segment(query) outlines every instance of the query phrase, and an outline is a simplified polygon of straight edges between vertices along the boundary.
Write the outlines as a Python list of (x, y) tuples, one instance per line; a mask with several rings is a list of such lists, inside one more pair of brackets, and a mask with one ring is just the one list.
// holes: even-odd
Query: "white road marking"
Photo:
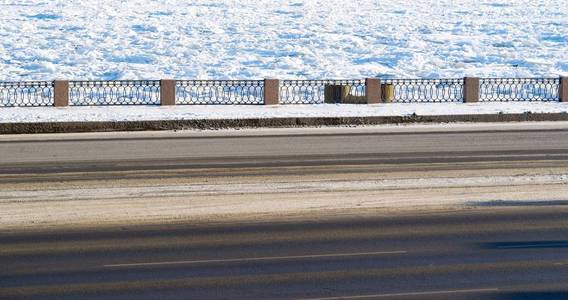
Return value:
[(346, 257), (367, 256), (381, 255), (394, 254), (404, 254), (408, 251), (398, 251), (366, 252), (356, 253), (348, 253), (326, 254), (303, 255), (297, 256), (283, 256), (265, 257), (243, 258), (221, 259), (199, 260), (176, 261), (154, 262), (124, 263), (126, 264), (109, 264), (103, 266), (106, 268), (132, 267), (141, 266), (152, 266), (169, 265), (192, 264), (218, 263), (229, 262), (239, 262), (262, 261), (276, 260), (297, 259), (322, 258), (333, 258)]
[(328, 300), (351, 299), (365, 299), (374, 298), (389, 297), (420, 296), (435, 295), (450, 294), (467, 293), (490, 292), (494, 292), (500, 290), (497, 288), (488, 288), (484, 289), (476, 289), (454, 290), (439, 291), (419, 292), (398, 293), (384, 294), (365, 295), (343, 296), (337, 297), (315, 298), (307, 298), (301, 300)]

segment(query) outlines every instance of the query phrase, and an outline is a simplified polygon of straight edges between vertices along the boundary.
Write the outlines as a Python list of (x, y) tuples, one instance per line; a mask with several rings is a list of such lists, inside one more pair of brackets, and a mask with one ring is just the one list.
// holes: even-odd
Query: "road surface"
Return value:
[(552, 299), (568, 298), (568, 226), (566, 206), (538, 207), (525, 208), (495, 208), (461, 212), (420, 214), (391, 217), (386, 216), (319, 221), (243, 224), (220, 226), (197, 225), (127, 226), (114, 228), (0, 235), (0, 298), (74, 299), (79, 298), (116, 299), (333, 299), (337, 297), (356, 299), (392, 298), (397, 299), (454, 299), (458, 298), (485, 299), (531, 299), (536, 296), (546, 296)]
[(393, 164), (419, 164), (473, 162), (493, 162), (500, 163), (509, 161), (564, 160), (568, 157), (568, 122), (532, 124), (463, 125), (459, 126), (388, 127), (250, 130), (246, 131), (164, 132), (83, 134), (14, 136), (0, 136), (0, 174), (73, 172), (163, 170), (197, 168), (299, 166)]
[(539, 124), (510, 124), (224, 131), (7, 136), (0, 138), (0, 299), (39, 298), (43, 299), (88, 298), (119, 299), (335, 299), (340, 296), (349, 299), (447, 299), (464, 298), (527, 299), (538, 297), (557, 299), (568, 298), (568, 138), (568, 123), (543, 123)]

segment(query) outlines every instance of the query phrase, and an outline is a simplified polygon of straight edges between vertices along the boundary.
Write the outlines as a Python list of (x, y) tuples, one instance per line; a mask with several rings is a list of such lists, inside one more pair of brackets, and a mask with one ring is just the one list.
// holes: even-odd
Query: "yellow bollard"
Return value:
[(350, 94), (351, 87), (346, 85), (326, 85), (324, 92), (324, 103), (332, 103), (355, 104), (365, 104), (367, 100), (365, 96), (356, 96)]
[(382, 84), (381, 87), (381, 93), (383, 102), (387, 103), (391, 103), (394, 101), (395, 97), (395, 89), (393, 84)]
[(327, 103), (342, 103), (349, 91), (347, 86), (337, 85), (325, 85), (324, 94), (324, 102)]

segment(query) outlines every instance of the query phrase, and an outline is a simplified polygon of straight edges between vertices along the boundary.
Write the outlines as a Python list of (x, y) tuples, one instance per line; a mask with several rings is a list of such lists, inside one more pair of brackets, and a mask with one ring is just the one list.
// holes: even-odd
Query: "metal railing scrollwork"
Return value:
[(176, 83), (176, 104), (188, 105), (203, 104), (236, 104), (259, 105), (264, 103), (264, 80), (178, 80)]
[(560, 101), (559, 96), (560, 78), (482, 78), (480, 81), (480, 101), (484, 102), (499, 101)]
[(381, 81), (385, 85), (390, 85), (394, 92), (388, 97), (393, 97), (387, 102), (463, 102), (463, 93), (464, 79), (385, 79)]
[(28, 82), (0, 82), (0, 107), (27, 107), (50, 106), (54, 106), (54, 84), (50, 81), (32, 81)]
[(160, 80), (142, 80), (124, 81), (120, 81), (69, 81), (69, 104), (75, 106), (85, 106), (89, 105), (93, 106), (104, 105), (160, 105)]

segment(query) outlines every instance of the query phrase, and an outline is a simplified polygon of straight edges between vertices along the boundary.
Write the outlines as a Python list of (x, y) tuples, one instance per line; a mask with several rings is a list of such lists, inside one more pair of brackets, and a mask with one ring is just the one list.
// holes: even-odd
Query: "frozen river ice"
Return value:
[(427, 0), (399, 1), (372, 1), (296, 0), (292, 1), (244, 0), (204, 0), (196, 1), (174, 0), (109, 0), (87, 1), (65, 0), (2, 0), (0, 4), (0, 80), (50, 80), (55, 78), (76, 79), (152, 79), (167, 78), (190, 79), (246, 79), (272, 77), (287, 78), (438, 77), (487, 76), (527, 77), (568, 75), (568, 19), (567, 0), (500, 1), (496, 0), (431, 1)]

